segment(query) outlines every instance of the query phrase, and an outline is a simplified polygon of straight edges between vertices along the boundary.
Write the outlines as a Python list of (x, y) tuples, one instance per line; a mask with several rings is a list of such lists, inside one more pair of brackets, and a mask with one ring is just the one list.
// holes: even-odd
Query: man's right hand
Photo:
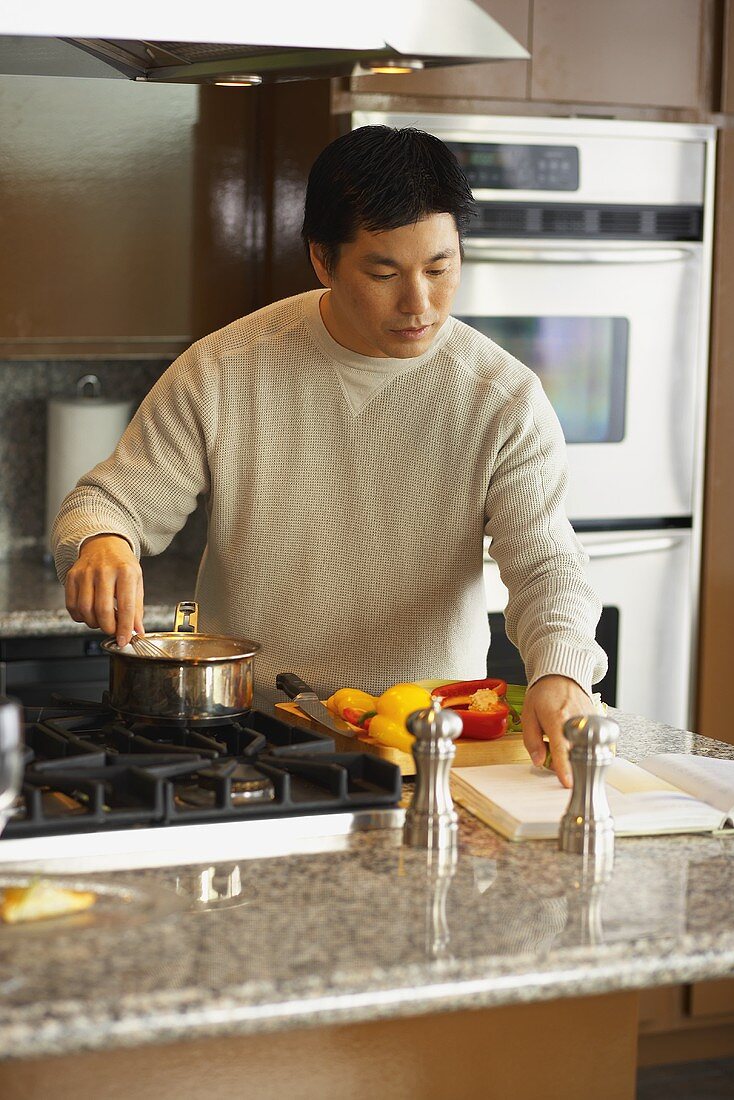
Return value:
[(81, 547), (78, 560), (68, 572), (65, 584), (66, 606), (72, 619), (115, 636), (118, 646), (129, 644), (133, 633), (143, 633), (143, 579), (141, 567), (127, 540), (121, 536), (102, 534), (89, 537)]

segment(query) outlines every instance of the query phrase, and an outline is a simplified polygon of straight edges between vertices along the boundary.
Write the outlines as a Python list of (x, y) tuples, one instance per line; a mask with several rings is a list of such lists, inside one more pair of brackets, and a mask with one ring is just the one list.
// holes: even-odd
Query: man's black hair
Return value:
[(378, 232), (413, 224), (435, 213), (452, 214), (461, 240), (476, 209), (470, 187), (457, 159), (448, 147), (436, 137), (417, 129), (372, 125), (352, 130), (329, 144), (316, 159), (309, 175), (301, 236), (307, 248), (310, 242), (320, 245), (327, 269), (333, 270), (338, 259), (340, 245), (354, 240), (359, 229)]

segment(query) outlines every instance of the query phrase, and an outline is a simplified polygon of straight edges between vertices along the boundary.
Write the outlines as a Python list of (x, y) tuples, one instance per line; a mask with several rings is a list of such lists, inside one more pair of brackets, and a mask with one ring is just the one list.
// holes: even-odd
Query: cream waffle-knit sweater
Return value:
[[(378, 692), (395, 682), (431, 677), (472, 678), (484, 676), (489, 635), (482, 576), (483, 535), (487, 532), (509, 596), (506, 631), (521, 651), (530, 683), (550, 672), (572, 677), (587, 691), (604, 673), (607, 660), (593, 638), (601, 607), (584, 574), (585, 556), (565, 516), (566, 460), (562, 431), (536, 376), (486, 337), (454, 318), (447, 319), (428, 352), (414, 359), (376, 360), (345, 350), (330, 337), (319, 314), (319, 290), (270, 305), (197, 342), (170, 367), (146, 397), (112, 456), (94, 468), (65, 499), (54, 528), (58, 577), (63, 581), (85, 537), (102, 531), (123, 534), (138, 555), (162, 553), (204, 493), (208, 512), (208, 539), (196, 582), (202, 630), (254, 639), (263, 647), (255, 659), (256, 687), (271, 696), (278, 671), (295, 671), (323, 696), (347, 684)], [(359, 401), (353, 400), (360, 371), (371, 372)]]

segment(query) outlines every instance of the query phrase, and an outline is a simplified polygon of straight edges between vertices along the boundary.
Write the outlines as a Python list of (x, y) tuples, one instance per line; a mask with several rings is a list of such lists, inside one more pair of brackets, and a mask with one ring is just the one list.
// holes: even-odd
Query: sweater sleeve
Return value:
[(560, 674), (575, 680), (586, 692), (606, 674), (607, 657), (594, 639), (601, 610), (600, 600), (587, 581), (584, 568), (588, 559), (565, 514), (565, 500), (568, 475), (564, 437), (556, 416), (536, 377), (532, 376), (523, 392), (511, 398), (500, 429), (500, 445), (486, 500), (486, 531), (491, 539), (491, 551), (510, 596), (505, 614), (507, 635), (521, 652), (529, 685), (547, 674)]
[(112, 455), (83, 476), (64, 500), (54, 523), (52, 541), (57, 574), (62, 583), (77, 558), (81, 544), (93, 534), (112, 533), (126, 537), (137, 556), (161, 554), (195, 508), (198, 495), (209, 492), (210, 480), (208, 459), (216, 433), (217, 381), (214, 365), (198, 358), (195, 345), (171, 365), (144, 399)]

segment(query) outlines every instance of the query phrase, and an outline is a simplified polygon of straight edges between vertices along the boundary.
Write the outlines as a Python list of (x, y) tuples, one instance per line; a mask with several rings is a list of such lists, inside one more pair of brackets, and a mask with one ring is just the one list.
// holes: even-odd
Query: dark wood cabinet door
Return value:
[(191, 86), (150, 86), (122, 80), (8, 76), (0, 78), (0, 211), (3, 247), (0, 251), (0, 354), (5, 358), (148, 353), (161, 358), (178, 352), (190, 342), (192, 183), (193, 130), (198, 110), (198, 88)]
[[(352, 78), (348, 88), (360, 107), (372, 107), (388, 110), (515, 112), (528, 102), (533, 113), (543, 112), (543, 104), (571, 105), (575, 108), (610, 106), (642, 111), (644, 117), (671, 117), (670, 112), (710, 112), (720, 110), (719, 71), (722, 33), (730, 35), (721, 0), (520, 0), (479, 0), (484, 8), (531, 52), (530, 60), (428, 70), (405, 76), (377, 76)], [(734, 104), (734, 90), (724, 87), (725, 103)], [(354, 104), (343, 103), (340, 109), (349, 110)]]
[(734, 115), (734, 3), (730, 0), (726, 0), (722, 14), (720, 37), (721, 37), (721, 88), (720, 109), (722, 113)]
[(704, 91), (704, 33), (712, 5), (703, 0), (601, 0), (534, 0), (532, 19), (531, 99), (541, 101), (634, 105), (643, 107), (698, 108)]

